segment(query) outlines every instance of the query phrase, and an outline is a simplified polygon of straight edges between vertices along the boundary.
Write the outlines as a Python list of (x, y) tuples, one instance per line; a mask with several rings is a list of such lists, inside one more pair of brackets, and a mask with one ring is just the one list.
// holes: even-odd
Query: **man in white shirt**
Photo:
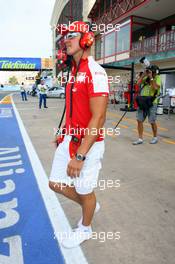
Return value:
[(43, 101), (44, 107), (44, 108), (48, 108), (46, 105), (46, 95), (47, 87), (44, 83), (44, 81), (43, 79), (39, 85), (38, 84), (39, 96), (39, 109), (41, 109), (42, 103)]
[(27, 97), (24, 83), (22, 81), (20, 88), (21, 95), (23, 102), (24, 100), (27, 101)]

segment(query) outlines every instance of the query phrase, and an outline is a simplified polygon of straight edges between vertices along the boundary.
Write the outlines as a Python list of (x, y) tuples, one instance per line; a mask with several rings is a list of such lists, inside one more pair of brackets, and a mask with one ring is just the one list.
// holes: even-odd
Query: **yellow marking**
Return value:
[(158, 126), (159, 130), (165, 131), (169, 131), (167, 130), (169, 129), (165, 128)]
[(115, 138), (116, 138), (120, 135), (109, 134), (106, 134), (105, 137), (109, 136)]
[[(123, 120), (128, 121), (128, 122), (136, 124), (137, 123), (135, 119), (129, 118), (124, 117)], [(121, 118), (121, 115), (116, 114), (111, 112), (107, 112), (107, 115), (115, 116), (119, 118)], [(168, 129), (163, 127), (161, 127), (158, 125), (159, 130), (166, 131), (168, 131)], [(145, 121), (144, 124), (146, 126), (150, 126), (149, 122)], [(158, 122), (155, 123), (160, 124)]]
[[(153, 135), (152, 134), (147, 132), (143, 132), (143, 135), (145, 135), (149, 137), (153, 137)], [(138, 133), (139, 132), (135, 129), (133, 129), (133, 131)]]
[(166, 143), (175, 145), (175, 141), (168, 140), (166, 139), (162, 139), (163, 142), (167, 142)]
[(107, 135), (113, 138), (117, 138), (117, 136), (115, 135)]
[[(167, 131), (169, 130), (166, 128), (161, 127), (158, 125), (156, 126), (160, 129), (158, 130)], [(144, 121), (144, 125), (148, 126), (149, 127), (152, 125), (147, 122), (146, 124)]]
[(12, 102), (11, 101), (11, 97), (9, 96), (5, 96), (0, 102), (0, 104), (11, 104)]
[[(121, 118), (121, 115), (116, 114), (111, 112), (107, 112), (107, 115), (110, 116), (115, 116), (119, 118)], [(125, 120), (132, 123), (136, 123), (136, 120), (124, 117), (123, 120)]]
[[(119, 123), (118, 127), (123, 128), (128, 128), (128, 126), (120, 124)], [(118, 124), (116, 122), (112, 122), (113, 126), (114, 125)]]
[[(175, 145), (175, 141), (164, 139), (161, 138), (162, 141), (166, 143)], [(151, 133), (143, 132), (143, 134), (149, 137), (152, 137), (152, 134)], [(135, 129), (133, 129), (134, 132), (139, 132)]]

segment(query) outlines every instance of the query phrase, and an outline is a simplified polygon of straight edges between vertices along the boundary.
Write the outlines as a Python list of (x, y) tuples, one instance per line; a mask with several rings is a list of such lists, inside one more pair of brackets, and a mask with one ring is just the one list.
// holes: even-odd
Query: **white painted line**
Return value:
[[(38, 112), (42, 110), (43, 109), (45, 111), (49, 111), (44, 109), (45, 108), (39, 109), (38, 106), (36, 106), (34, 107), (24, 108), (18, 107), (18, 110), (28, 111), (29, 110), (38, 110)], [(48, 109), (58, 109), (58, 107), (48, 107)]]
[[(55, 234), (58, 234), (63, 232), (67, 232), (71, 230), (71, 227), (65, 214), (58, 200), (55, 193), (49, 189), (48, 184), (48, 179), (37, 154), (30, 139), (24, 126), (20, 116), (14, 103), (13, 99), (12, 98), (12, 103), (14, 110), (18, 123), (24, 142), (27, 151), (37, 182), (43, 200), (50, 219), (52, 225), (54, 230)], [(77, 247), (73, 249), (67, 249), (63, 247), (59, 243), (59, 248), (60, 248), (67, 264), (88, 264), (88, 263), (80, 247)], [(53, 237), (54, 239), (54, 235), (53, 233)]]

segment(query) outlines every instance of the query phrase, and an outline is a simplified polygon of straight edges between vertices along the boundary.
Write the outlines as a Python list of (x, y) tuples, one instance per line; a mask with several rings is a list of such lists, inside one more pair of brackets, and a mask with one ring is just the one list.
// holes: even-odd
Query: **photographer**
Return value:
[(139, 139), (133, 142), (133, 145), (138, 145), (143, 143), (143, 123), (147, 116), (148, 116), (148, 120), (151, 125), (153, 133), (153, 137), (151, 141), (150, 140), (150, 144), (156, 144), (158, 141), (157, 134), (156, 115), (158, 99), (156, 97), (160, 94), (161, 80), (159, 73), (159, 68), (155, 65), (149, 65), (151, 66), (147, 67), (145, 71), (141, 77), (139, 78), (138, 83), (140, 86), (140, 95), (137, 102), (138, 102), (138, 109), (137, 113), (138, 131)]

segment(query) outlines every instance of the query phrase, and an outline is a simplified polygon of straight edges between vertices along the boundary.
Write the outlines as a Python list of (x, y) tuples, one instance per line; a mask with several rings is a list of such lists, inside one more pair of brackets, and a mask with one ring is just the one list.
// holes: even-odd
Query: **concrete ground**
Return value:
[[(131, 142), (137, 138), (136, 127), (135, 112), (127, 114), (120, 125), (120, 136), (106, 136), (106, 150), (103, 162), (103, 168), (101, 171), (99, 185), (96, 190), (97, 198), (101, 205), (101, 211), (94, 217), (93, 226), (93, 231), (97, 232), (98, 239), (89, 240), (82, 245), (82, 249), (90, 264), (108, 263), (113, 264), (175, 264), (175, 159), (175, 115), (171, 114), (168, 120), (166, 115), (158, 116), (159, 134), (159, 143), (155, 145), (150, 145), (151, 133), (149, 124), (145, 122), (145, 144), (134, 147)], [(54, 128), (57, 128), (64, 104), (62, 99), (48, 99), (48, 109), (38, 109), (38, 97), (29, 97), (28, 102), (22, 102), (19, 94), (13, 96), (16, 105), (28, 133), (39, 156), (47, 175), (50, 173), (52, 161), (55, 149), (52, 143)], [(78, 205), (59, 195), (57, 196), (72, 226), (75, 226), (80, 217), (81, 211)], [(113, 127), (123, 113), (111, 106), (108, 110), (107, 116), (106, 127)], [(120, 240), (115, 239), (117, 236), (116, 232), (120, 232)]]

